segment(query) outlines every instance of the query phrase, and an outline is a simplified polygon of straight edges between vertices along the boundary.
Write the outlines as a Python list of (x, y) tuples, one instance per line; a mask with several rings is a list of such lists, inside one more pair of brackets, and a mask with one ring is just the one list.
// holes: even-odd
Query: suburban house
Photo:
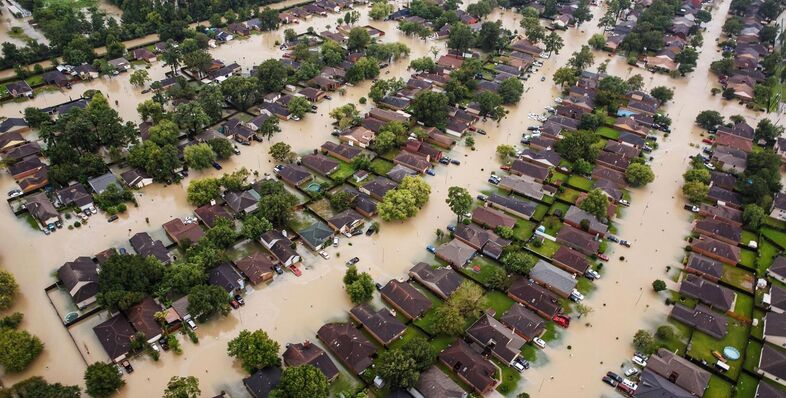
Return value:
[(696, 253), (690, 253), (685, 266), (685, 271), (701, 277), (709, 281), (717, 283), (723, 275), (723, 263), (720, 262)]
[(510, 165), (510, 173), (520, 176), (531, 178), (534, 182), (543, 183), (548, 178), (549, 172), (549, 168), (535, 163), (527, 162), (517, 159)]
[(254, 285), (272, 280), (273, 278), (273, 270), (274, 264), (267, 255), (261, 252), (254, 252), (254, 253), (234, 262), (235, 265), (246, 278)]
[(409, 270), (410, 276), (445, 301), (454, 291), (458, 289), (465, 279), (457, 272), (450, 267), (441, 267), (437, 268), (421, 261)]
[(414, 388), (423, 398), (468, 398), (468, 393), (462, 389), (459, 385), (437, 367), (431, 366), (420, 374), (420, 377)]
[(120, 57), (120, 58), (113, 59), (108, 61), (109, 65), (110, 65), (118, 72), (124, 72), (130, 69), (131, 65), (129, 61), (124, 58)]
[(160, 240), (153, 240), (151, 236), (146, 232), (141, 232), (136, 234), (129, 239), (132, 247), (137, 254), (143, 257), (152, 256), (164, 264), (168, 264), (172, 261), (166, 248)]
[(356, 146), (362, 148), (366, 148), (372, 143), (375, 138), (376, 134), (372, 131), (365, 128), (361, 126), (357, 126), (342, 134), (338, 137), (341, 142), (346, 144), (350, 146)]
[(87, 209), (94, 209), (93, 196), (89, 194), (84, 186), (80, 183), (77, 182), (73, 184), (57, 190), (55, 195), (62, 206), (73, 206), (83, 211)]
[[(564, 222), (569, 225), (581, 229), (594, 235), (599, 235), (602, 239), (608, 231), (608, 225), (597, 219), (597, 217), (587, 212), (576, 206), (571, 206), (564, 216)], [(586, 224), (586, 230), (584, 227), (582, 224)]]
[(494, 318), (494, 310), (487, 310), (466, 332), (468, 337), (481, 346), (490, 350), (493, 356), (505, 364), (512, 364), (519, 354), (526, 341), (526, 340), (504, 326), (501, 322)]
[(198, 219), (209, 228), (211, 228), (215, 225), (219, 218), (223, 218), (227, 220), (232, 220), (233, 218), (232, 214), (227, 211), (225, 207), (221, 205), (213, 203), (199, 207), (194, 212)]
[(133, 60), (142, 61), (149, 63), (151, 63), (156, 60), (156, 55), (152, 52), (146, 48), (142, 47), (131, 51), (131, 57)]
[(349, 323), (329, 323), (322, 326), (317, 332), (317, 336), (338, 359), (355, 374), (362, 374), (371, 364), (378, 348), (370, 341), (356, 328), (354, 324)]
[(380, 201), (384, 198), (385, 194), (389, 191), (396, 188), (398, 184), (391, 180), (382, 176), (378, 176), (373, 180), (363, 185), (359, 189), (359, 191), (365, 194), (369, 195), (373, 198)]
[(680, 304), (676, 304), (672, 309), (668, 316), (717, 339), (722, 339), (728, 334), (728, 320), (726, 316), (712, 311), (710, 308), (702, 304), (697, 304), (693, 309)]
[(775, 312), (768, 312), (763, 319), (764, 327), (763, 340), (781, 348), (786, 348), (786, 314)]
[(531, 341), (533, 338), (541, 336), (545, 330), (545, 323), (543, 319), (532, 311), (520, 303), (515, 303), (500, 317), (500, 322), (505, 325), (518, 335), (525, 339), (525, 341)]
[(529, 220), (535, 212), (537, 206), (533, 201), (519, 199), (512, 196), (502, 196), (495, 194), (493, 194), (487, 197), (487, 205), (524, 219)]
[(583, 275), (590, 267), (590, 263), (586, 256), (577, 251), (565, 246), (560, 246), (559, 248), (552, 257), (552, 264), (563, 269), (565, 271), (574, 275)]
[(72, 298), (73, 302), (79, 309), (83, 309), (95, 302), (98, 291), (98, 266), (90, 257), (82, 256), (71, 262), (67, 262), (58, 269), (58, 278), (62, 285)]
[(773, 262), (766, 272), (767, 276), (786, 284), (786, 257), (781, 256), (777, 256), (773, 261)]
[(308, 168), (313, 170), (319, 174), (323, 176), (327, 176), (335, 171), (339, 168), (339, 162), (335, 160), (321, 154), (315, 155), (306, 155), (301, 158), (301, 164)]
[(436, 249), (436, 257), (446, 262), (453, 267), (463, 267), (469, 262), (476, 253), (475, 249), (458, 239), (454, 239), (449, 242), (443, 244)]
[(329, 243), (335, 232), (330, 226), (321, 221), (317, 221), (302, 229), (296, 231), (297, 235), (301, 237), (303, 243), (311, 249), (316, 251), (319, 250)]
[(482, 228), (475, 224), (467, 224), (460, 223), (456, 227), (453, 233), (455, 238), (460, 240), (477, 250), (495, 259), (499, 259), (502, 254), (503, 248), (509, 245), (510, 241), (502, 238), (492, 231)]
[(729, 265), (735, 265), (739, 262), (741, 251), (739, 247), (704, 236), (701, 237), (692, 241), (691, 246), (692, 251), (705, 256)]
[(306, 182), (312, 180), (313, 176), (304, 168), (296, 165), (284, 165), (277, 173), (279, 178), (280, 178), (285, 182), (295, 187), (299, 187)]
[(497, 382), (495, 378), (497, 371), (497, 367), (491, 362), (473, 349), (463, 339), (458, 339), (447, 348), (440, 352), (438, 356), (439, 361), (454, 372), (462, 381), (472, 387), (475, 392), (482, 395), (488, 393), (496, 386)]
[(208, 277), (208, 284), (222, 287), (228, 294), (231, 297), (241, 292), (245, 287), (245, 281), (229, 263), (224, 262), (209, 270)]
[(699, 214), (703, 217), (721, 220), (736, 225), (741, 226), (743, 222), (741, 210), (722, 205), (715, 205), (701, 204)]
[(387, 347), (406, 332), (406, 326), (400, 321), (388, 310), (384, 308), (376, 311), (368, 304), (362, 304), (355, 307), (350, 310), (350, 317), (355, 321), (362, 325), (380, 344)]
[(259, 205), (260, 195), (253, 189), (249, 189), (241, 192), (229, 191), (225, 193), (224, 198), (228, 207), (236, 214), (248, 214), (257, 210)]
[(583, 231), (569, 225), (564, 225), (557, 234), (556, 238), (558, 243), (563, 244), (589, 256), (596, 254), (598, 252), (600, 245), (600, 241), (596, 240), (594, 235)]
[(736, 295), (733, 290), (714, 283), (692, 274), (687, 274), (681, 283), (679, 293), (682, 295), (694, 298), (721, 312), (725, 312), (734, 308), (734, 304), (736, 300)]
[(286, 349), (282, 355), (284, 363), (288, 366), (293, 367), (305, 365), (311, 365), (320, 370), (329, 382), (335, 381), (339, 374), (339, 370), (324, 350), (307, 340), (302, 343), (287, 344)]
[(14, 98), (24, 97), (33, 98), (33, 90), (26, 81), (22, 80), (23, 81), (12, 82), (5, 85), (8, 92)]
[(350, 208), (339, 213), (327, 220), (328, 225), (336, 231), (340, 233), (348, 233), (363, 227), (365, 222), (363, 216), (354, 210)]
[(786, 221), (786, 194), (780, 193), (776, 193), (773, 199), (773, 202), (770, 211), (770, 216), (774, 218), (782, 221)]
[(276, 366), (270, 367), (258, 370), (249, 376), (243, 379), (243, 383), (248, 393), (254, 398), (267, 398), (273, 390), (277, 387), (280, 382), (282, 371), (280, 367)]
[(519, 194), (535, 200), (541, 200), (546, 196), (553, 196), (556, 192), (556, 188), (550, 186), (546, 186), (531, 179), (526, 177), (504, 176), (498, 185), (501, 189)]
[(786, 386), (786, 351), (769, 344), (764, 344), (762, 348), (759, 362), (757, 372), (761, 375), (783, 386)]
[(571, 293), (578, 283), (572, 274), (562, 270), (542, 260), (538, 261), (529, 273), (531, 279), (540, 285), (550, 290), (556, 294), (565, 298), (569, 297)]
[(260, 241), (277, 259), (283, 266), (290, 266), (300, 262), (301, 258), (293, 248), (294, 244), (282, 231), (276, 230), (272, 230), (265, 233), (261, 236)]
[(136, 331), (142, 334), (148, 343), (156, 343), (160, 338), (163, 331), (155, 317), (155, 313), (163, 311), (161, 307), (151, 296), (146, 296), (142, 301), (129, 308), (125, 313), (128, 319)]
[(516, 223), (516, 219), (498, 210), (488, 207), (476, 207), (472, 213), (472, 221), (481, 226), (494, 230), (499, 227), (513, 228)]
[(121, 173), (120, 177), (126, 185), (134, 189), (140, 189), (153, 183), (153, 178), (147, 174), (144, 170), (136, 169), (135, 168)]
[(431, 169), (431, 164), (425, 157), (407, 152), (403, 151), (393, 159), (394, 163), (407, 167), (423, 175), (430, 167)]
[(736, 245), (740, 242), (742, 233), (742, 227), (734, 224), (728, 223), (722, 220), (710, 219), (705, 218), (694, 221), (693, 232), (705, 235), (710, 237), (732, 245)]
[(176, 218), (163, 224), (162, 227), (171, 240), (180, 246), (188, 246), (199, 241), (204, 236), (204, 232), (197, 222), (193, 222), (185, 223), (181, 218)]
[(432, 302), (422, 293), (411, 284), (406, 282), (401, 282), (395, 279), (391, 279), (380, 291), (381, 297), (400, 313), (411, 320), (418, 318), (428, 311), (432, 308)]
[(688, 360), (677, 355), (661, 347), (656, 353), (648, 358), (646, 369), (664, 378), (688, 392), (693, 396), (698, 397), (702, 397), (708, 386), (711, 374)]
[(43, 228), (44, 228), (61, 220), (59, 214), (44, 192), (40, 192), (26, 198), (27, 201), (25, 207), (41, 226)]
[(20, 117), (6, 117), (0, 121), (0, 134), (15, 133), (20, 133), (26, 131), (30, 129), (30, 127), (25, 119)]
[(350, 162), (356, 157), (360, 155), (363, 151), (358, 147), (350, 145), (344, 144), (338, 144), (328, 141), (327, 140), (320, 148), (323, 152), (337, 159), (341, 160), (345, 162)]
[(531, 281), (522, 277), (517, 277), (508, 289), (508, 296), (517, 302), (524, 305), (545, 319), (550, 321), (556, 315), (561, 312), (561, 306), (558, 299), (553, 293)]
[(107, 187), (113, 184), (119, 188), (121, 186), (118, 181), (116, 177), (110, 172), (109, 172), (102, 175), (88, 180), (88, 184), (95, 193), (100, 194), (105, 191)]
[(768, 293), (764, 294), (763, 299), (763, 305), (770, 311), (780, 313), (782, 314), (786, 312), (786, 290), (778, 285), (772, 284)]
[(126, 358), (131, 346), (131, 342), (135, 335), (136, 331), (123, 313), (119, 313), (93, 328), (95, 334), (108, 356), (109, 360), (116, 363)]
[(397, 164), (390, 169), (386, 175), (388, 178), (398, 183), (402, 183), (403, 179), (409, 176), (416, 176), (418, 173), (410, 168)]

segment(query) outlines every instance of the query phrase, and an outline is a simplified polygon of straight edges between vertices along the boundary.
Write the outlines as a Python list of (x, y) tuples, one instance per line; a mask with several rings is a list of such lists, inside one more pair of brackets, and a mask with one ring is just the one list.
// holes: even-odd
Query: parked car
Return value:
[(365, 234), (368, 236), (370, 236), (374, 234), (375, 230), (376, 229), (372, 226), (367, 229)]
[(364, 234), (362, 233), (364, 232), (360, 229), (356, 229), (351, 232), (350, 236), (356, 236)]
[(642, 367), (646, 367), (647, 361), (646, 362), (646, 357), (638, 356), (639, 355), (634, 355), (632, 359), (632, 361), (633, 363)]
[(347, 267), (348, 266), (349, 266), (357, 264), (359, 262), (359, 258), (358, 257), (354, 257), (350, 259), (346, 262)]
[(554, 316), (552, 320), (559, 326), (564, 328), (568, 328), (569, 327), (571, 318), (568, 316), (560, 314), (558, 314)]
[(435, 170), (432, 168), (426, 170), (426, 174), (430, 175), (431, 176), (435, 176), (436, 174)]
[(603, 376), (602, 379), (603, 382), (613, 387), (616, 387), (618, 383), (613, 379), (608, 376)]
[(123, 360), (122, 359), (121, 364), (124, 368), (126, 371), (126, 372), (130, 374), (134, 372), (134, 369), (128, 360)]
[(624, 384), (620, 383), (621, 384), (618, 384), (616, 388), (624, 394), (628, 396), (632, 396), (635, 392), (635, 389), (628, 386)]
[(609, 257), (604, 254), (600, 253), (597, 253), (596, 255), (598, 258), (599, 259), (603, 261), (609, 261)]
[(232, 299), (231, 301), (230, 299), (230, 306), (234, 309), (238, 309), (240, 306), (238, 302), (236, 300)]
[(619, 241), (619, 240), (616, 236), (610, 235), (608, 237), (607, 235), (607, 240), (613, 242), (618, 243)]
[(631, 247), (631, 243), (626, 240), (620, 240), (619, 244), (625, 247)]
[(8, 192), (8, 196), (11, 198), (15, 198), (23, 195), (23, 192), (19, 189), (13, 189)]
[(242, 306), (245, 305), (244, 299), (239, 294), (235, 294), (237, 295), (234, 295), (234, 299)]
[(495, 175), (491, 175), (488, 180), (488, 182), (493, 183), (491, 184), (498, 185), (501, 181), (501, 179), (497, 176)]
[(628, 207), (626, 206), (630, 206), (630, 202), (628, 200), (624, 199), (620, 199), (618, 202), (619, 204)]
[(222, 166), (217, 162), (213, 162), (212, 164), (213, 168), (215, 168), (217, 170), (221, 170), (222, 168)]
[(630, 369), (625, 370), (624, 374), (626, 377), (630, 377), (634, 376), (639, 373), (639, 370), (637, 368), (633, 367), (629, 368)]
[(320, 250), (318, 253), (322, 258), (326, 260), (330, 259), (330, 258), (329, 254), (325, 251), (324, 250)]
[(569, 297), (572, 300), (570, 301), (578, 302), (582, 301), (584, 298), (583, 294), (581, 294), (578, 290), (574, 289), (571, 293)]
[(427, 245), (426, 250), (433, 254), (437, 253), (436, 252), (436, 248), (435, 247), (431, 245)]
[(117, 215), (113, 215), (108, 218), (108, 222), (112, 222), (116, 221), (119, 217)]
[(455, 165), (459, 165), (462, 163), (458, 160), (456, 159), (452, 159), (451, 158), (450, 163)]
[(600, 279), (600, 274), (596, 271), (592, 269), (587, 269), (587, 270), (584, 275), (589, 279), (592, 280)]
[(480, 194), (476, 197), (478, 201), (485, 202), (486, 202), (488, 198), (486, 195)]
[(456, 226), (452, 224), (450, 224), (447, 226), (447, 230), (451, 232), (455, 232), (456, 228)]
[(440, 158), (439, 163), (446, 165), (448, 165), (450, 163), (450, 159), (446, 157), (442, 157), (444, 158)]
[(532, 339), (533, 344), (542, 349), (544, 349), (546, 348), (546, 344), (544, 340), (543, 341), (540, 337), (536, 337)]
[(513, 362), (513, 366), (517, 371), (522, 372), (526, 369), (529, 369), (530, 365), (529, 362), (524, 359), (520, 357), (517, 357)]
[(197, 325), (196, 324), (193, 320), (194, 319), (188, 319), (186, 322), (188, 326), (191, 330), (195, 330), (197, 329)]
[(240, 151), (238, 147), (235, 145), (233, 145), (233, 149), (232, 150), (235, 155), (240, 155)]
[(167, 339), (164, 337), (163, 337), (158, 340), (158, 343), (164, 351), (168, 351), (169, 349), (169, 345)]
[(617, 383), (621, 383), (623, 380), (623, 378), (617, 374), (613, 372), (609, 371), (610, 372), (607, 372), (606, 376), (613, 380)]
[(479, 129), (478, 128), (477, 133), (481, 135), (485, 135), (487, 134), (485, 130), (481, 129)]
[(274, 166), (274, 168), (273, 168), (276, 173), (280, 172), (284, 167), (284, 166), (279, 164), (279, 165)]
[(700, 211), (700, 207), (688, 204), (687, 204), (685, 206), (684, 204), (684, 209), (691, 211), (689, 212), (697, 213)]
[(337, 236), (333, 238), (333, 244), (332, 242), (333, 247), (338, 247), (339, 243), (340, 242), (339, 237), (338, 238)]
[(527, 127), (527, 130), (530, 131), (538, 131), (540, 130), (540, 126), (536, 126), (535, 125)]
[(634, 382), (626, 378), (622, 381), (622, 385), (626, 386), (635, 391), (637, 387), (637, 384)]
[(294, 265), (290, 265), (289, 268), (295, 275), (295, 276), (299, 277), (302, 275), (302, 271), (296, 266)]
[(283, 270), (281, 266), (279, 264), (275, 264), (274, 267), (274, 271), (278, 274), (280, 275), (283, 274)]
[(378, 291), (382, 290), (383, 286), (383, 285), (377, 282), (376, 284), (375, 282), (375, 286)]

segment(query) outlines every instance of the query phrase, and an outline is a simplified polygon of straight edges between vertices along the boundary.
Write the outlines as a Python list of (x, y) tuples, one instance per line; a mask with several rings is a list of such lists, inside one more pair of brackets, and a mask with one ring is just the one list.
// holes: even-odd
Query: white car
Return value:
[(559, 104), (563, 102), (563, 99), (559, 97), (558, 97), (554, 99), (554, 102)]
[(639, 373), (639, 371), (637, 368), (633, 367), (631, 367), (624, 372), (624, 374), (626, 377), (630, 377), (635, 375)]
[(623, 380), (622, 384), (626, 386), (635, 391), (637, 388), (637, 384), (627, 378)]
[(642, 367), (646, 367), (647, 363), (646, 358), (643, 358), (639, 356), (635, 356), (631, 359), (633, 363)]
[(545, 341), (538, 337), (536, 337), (532, 339), (533, 344), (542, 349), (546, 349), (546, 345)]
[(578, 290), (574, 289), (573, 290), (570, 295), (570, 299), (576, 302), (580, 302), (580, 301), (584, 300), (584, 296)]
[(617, 202), (620, 204), (624, 206), (630, 206), (630, 202), (628, 200), (624, 199), (621, 199)]
[(338, 238), (337, 236), (333, 238), (333, 244), (332, 242), (333, 247), (338, 247), (339, 243), (340, 242), (339, 237)]
[(590, 278), (594, 280), (596, 279), (600, 279), (600, 274), (596, 271), (592, 269), (588, 269), (585, 273), (587, 275), (592, 277)]
[(330, 257), (328, 253), (326, 251), (322, 250), (318, 252), (320, 256), (324, 259), (330, 259)]

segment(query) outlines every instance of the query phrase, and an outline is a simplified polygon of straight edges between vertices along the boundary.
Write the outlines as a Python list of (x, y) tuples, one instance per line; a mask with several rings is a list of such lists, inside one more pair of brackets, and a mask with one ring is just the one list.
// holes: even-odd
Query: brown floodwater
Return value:
[[(264, 329), (282, 345), (314, 338), (317, 329), (327, 321), (346, 320), (351, 305), (341, 285), (345, 258), (360, 257), (360, 269), (371, 273), (377, 283), (404, 276), (413, 263), (434, 258), (424, 248), (434, 240), (436, 230), (456, 220), (444, 202), (449, 186), (458, 185), (469, 189), (473, 195), (491, 186), (485, 182), (487, 174), (498, 167), (494, 149), (500, 144), (517, 144), (526, 126), (532, 124), (526, 114), (541, 111), (560, 93), (550, 80), (551, 74), (598, 29), (594, 20), (580, 29), (561, 32), (567, 45), (525, 84), (526, 90), (521, 102), (499, 125), (491, 121), (480, 124), (489, 134), (476, 137), (476, 151), (459, 144), (449, 155), (462, 161), (461, 166), (437, 167), (437, 175), (425, 178), (432, 188), (431, 200), (415, 218), (404, 223), (384, 223), (379, 235), (343, 239), (339, 248), (330, 248), (331, 260), (323, 260), (301, 248), (308, 268), (300, 279), (288, 272), (268, 286), (255, 288), (246, 298), (246, 306), (226, 317), (199, 326), (199, 345), (182, 340), (184, 355), (163, 354), (159, 363), (145, 358), (132, 361), (136, 370), (118, 397), (159, 396), (169, 378), (175, 375), (197, 375), (204, 396), (228, 390), (236, 397), (246, 396), (240, 380), (247, 374), (226, 355), (226, 343), (244, 329)], [(596, 62), (610, 58), (608, 72), (625, 78), (639, 72), (646, 78), (646, 89), (662, 84), (676, 89), (675, 100), (666, 107), (674, 122), (672, 136), (661, 140), (652, 165), (657, 180), (644, 189), (632, 192), (633, 203), (618, 223), (619, 235), (633, 244), (631, 249), (617, 247), (597, 284), (598, 288), (586, 301), (595, 311), (562, 333), (562, 339), (546, 349), (536, 366), (525, 372), (519, 388), (535, 397), (581, 396), (590, 397), (614, 394), (599, 381), (603, 371), (618, 369), (620, 363), (632, 354), (631, 337), (640, 328), (652, 329), (664, 319), (666, 308), (649, 287), (653, 279), (663, 278), (666, 266), (678, 264), (691, 216), (681, 209), (679, 187), (688, 156), (698, 151), (699, 134), (692, 124), (696, 114), (705, 109), (715, 109), (726, 115), (743, 114), (753, 125), (759, 116), (709, 93), (715, 78), (708, 73), (709, 64), (717, 55), (714, 44), (730, 1), (724, 0), (714, 15), (696, 71), (686, 79), (672, 79), (627, 66), (624, 59), (596, 52)], [(90, 327), (95, 321), (71, 328), (79, 349), (74, 345), (42, 290), (53, 281), (52, 272), (65, 262), (82, 255), (92, 255), (111, 246), (128, 246), (127, 238), (138, 231), (160, 231), (160, 224), (194, 211), (185, 198), (185, 188), (190, 180), (221, 174), (213, 169), (195, 173), (177, 186), (152, 185), (137, 193), (139, 205), (113, 223), (107, 223), (103, 216), (93, 217), (84, 228), (44, 236), (7, 211), (0, 212), (0, 223), (4, 226), (0, 243), (0, 263), (14, 274), (23, 290), (13, 310), (26, 313), (23, 327), (40, 337), (46, 346), (43, 354), (22, 374), (1, 377), (6, 386), (34, 374), (65, 384), (81, 384), (86, 361), (107, 360)], [(336, 94), (301, 122), (282, 122), (283, 131), (271, 142), (286, 141), (302, 154), (320, 145), (330, 137), (330, 109), (366, 96), (370, 82), (347, 88), (346, 96)], [(129, 84), (127, 74), (110, 79), (99, 79), (64, 92), (43, 93), (30, 102), (6, 104), (0, 110), (3, 115), (15, 115), (28, 106), (46, 106), (60, 103), (92, 87), (108, 94), (126, 120), (138, 121), (135, 104), (149, 97)], [(233, 42), (212, 51), (217, 59), (238, 62), (245, 70), (267, 58), (282, 54), (274, 44), (282, 33), (274, 31)], [(273, 164), (267, 153), (270, 141), (242, 148), (242, 153), (224, 164), (224, 172), (243, 167), (269, 173)], [(426, 41), (399, 35), (392, 22), (369, 22), (387, 33), (381, 40), (406, 43), (412, 50), (410, 58), (430, 55), (433, 47), (444, 53), (444, 42)], [(340, 14), (312, 19), (291, 27), (302, 33), (309, 25), (318, 31), (334, 25)], [(382, 78), (406, 77), (408, 60), (402, 60), (383, 71)], [(495, 12), (489, 19), (502, 21), (511, 30), (518, 28), (518, 19), (513, 12)], [(163, 76), (164, 66), (160, 62), (149, 69), (154, 80)], [(0, 175), (0, 191), (14, 186), (11, 177)], [(360, 24), (369, 23), (364, 7)]]

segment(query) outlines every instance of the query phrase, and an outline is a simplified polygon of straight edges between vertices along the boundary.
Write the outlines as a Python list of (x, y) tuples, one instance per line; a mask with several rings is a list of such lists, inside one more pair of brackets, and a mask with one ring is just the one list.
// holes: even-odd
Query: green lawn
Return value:
[(617, 130), (610, 127), (604, 126), (597, 128), (596, 133), (600, 136), (606, 138), (615, 140), (619, 139), (621, 133)]
[[(475, 280), (483, 286), (488, 287), (488, 282), (495, 269), (499, 269), (503, 268), (499, 264), (484, 256), (476, 256), (464, 267), (460, 269), (462, 273), (471, 279)], [(473, 269), (476, 265), (480, 268), (477, 272)]]
[(758, 324), (755, 326), (751, 326), (751, 333), (750, 331), (751, 336), (761, 339), (763, 338), (763, 333), (764, 327), (763, 320), (765, 313), (762, 309), (755, 308), (753, 312), (753, 319), (758, 319)]
[(553, 321), (547, 321), (546, 324), (545, 331), (541, 337), (544, 341), (549, 342), (558, 340), (561, 336), (561, 328), (556, 325)]
[(786, 222), (769, 217), (768, 216), (765, 220), (765, 224), (776, 229), (781, 230), (786, 230)]
[(740, 240), (740, 244), (745, 245), (749, 245), (747, 244), (751, 241), (758, 241), (758, 235), (754, 233), (747, 230), (743, 230), (741, 236)]
[(532, 236), (537, 224), (531, 221), (524, 220), (518, 219), (513, 229), (515, 239), (521, 241), (526, 241)]
[(560, 211), (560, 215), (564, 216), (567, 212), (569, 210), (570, 206), (569, 204), (562, 202), (556, 202), (549, 208), (548, 213), (549, 215), (553, 215), (558, 211)]
[(735, 306), (733, 312), (748, 319), (752, 317), (753, 306), (754, 304), (754, 300), (753, 296), (746, 295), (741, 293), (736, 294)]
[(563, 182), (567, 181), (569, 176), (563, 173), (555, 171), (553, 171), (547, 181), (553, 184), (557, 182)]
[(543, 243), (540, 247), (536, 247), (531, 243), (526, 246), (534, 252), (538, 253), (545, 257), (550, 258), (554, 255), (554, 253), (558, 250), (560, 246), (558, 244), (547, 239), (543, 239)]
[(664, 339), (656, 338), (658, 345), (663, 347), (672, 352), (677, 352), (677, 355), (684, 356), (688, 341), (689, 341), (693, 330), (688, 326), (670, 318), (667, 320), (667, 325), (672, 327), (674, 334), (673, 338), (669, 339)]
[(743, 369), (750, 371), (751, 373), (755, 373), (755, 368), (759, 365), (759, 361), (761, 354), (762, 344), (756, 341), (750, 340), (748, 344), (744, 353)]
[(734, 398), (755, 398), (756, 390), (760, 380), (746, 373), (742, 373), (740, 377), (737, 384), (734, 389), (735, 391)]
[(488, 306), (494, 309), (495, 313), (495, 318), (499, 319), (503, 313), (507, 311), (515, 302), (504, 293), (499, 291), (489, 291), (485, 296), (488, 302)]
[(43, 76), (41, 75), (36, 75), (30, 77), (24, 80), (32, 87), (34, 87), (40, 85), (44, 83)]
[(745, 269), (732, 266), (724, 265), (721, 280), (733, 286), (737, 287), (746, 291), (753, 292), (753, 289), (755, 281), (755, 275)]
[(372, 172), (378, 175), (385, 175), (395, 166), (392, 162), (379, 157), (371, 161), (370, 168)]
[[(718, 360), (713, 356), (713, 351), (722, 352), (724, 347), (729, 346), (735, 347), (740, 353), (744, 353), (748, 342), (749, 332), (749, 327), (729, 317), (728, 333), (723, 339), (718, 340), (700, 331), (694, 331), (690, 344), (688, 355), (696, 359), (704, 360), (713, 365)], [(738, 378), (742, 367), (742, 359), (726, 361), (730, 368), (730, 370), (724, 374), (734, 381)]]
[(428, 340), (428, 336), (419, 329), (415, 327), (410, 326), (406, 330), (404, 334), (401, 338), (395, 341), (390, 344), (390, 348), (396, 348), (401, 347), (405, 343), (410, 340), (416, 337), (422, 337)]
[(758, 276), (763, 276), (772, 263), (775, 257), (780, 253), (780, 249), (776, 247), (773, 243), (766, 239), (762, 239), (759, 243), (758, 249), (759, 255), (756, 262), (756, 270)]
[(570, 188), (566, 188), (565, 190), (557, 195), (557, 198), (564, 201), (569, 203), (574, 204), (578, 198), (580, 196), (581, 192), (574, 190)]
[(330, 396), (337, 396), (341, 393), (349, 391), (355, 392), (361, 389), (363, 385), (359, 380), (351, 375), (347, 372), (341, 371), (338, 376), (334, 382), (330, 384)]
[(756, 252), (751, 250), (743, 249), (741, 251), (739, 263), (744, 266), (751, 268), (751, 269), (755, 268), (756, 258)]
[(582, 191), (587, 191), (591, 190), (593, 186), (593, 182), (586, 178), (577, 175), (573, 175), (568, 179), (567, 184), (570, 186), (578, 189)]
[(597, 286), (590, 281), (590, 280), (585, 277), (578, 277), (577, 282), (576, 289), (581, 293), (586, 296), (587, 296), (591, 293), (596, 290)]
[(537, 221), (541, 221), (548, 211), (550, 207), (543, 204), (538, 204), (534, 213), (531, 219), (533, 219)]
[(334, 173), (330, 174), (330, 178), (334, 180), (334, 181), (343, 182), (354, 174), (355, 170), (350, 164), (342, 161), (339, 161), (339, 167)]
[(494, 362), (501, 370), (501, 377), (497, 378), (502, 382), (497, 386), (496, 390), (504, 395), (505, 395), (515, 390), (518, 383), (521, 378), (521, 373), (520, 373), (511, 367), (506, 365), (495, 359), (494, 358)]
[(709, 385), (702, 398), (730, 398), (732, 391), (732, 385), (715, 375), (713, 375), (709, 381)]
[(769, 227), (765, 227), (760, 230), (763, 236), (769, 239), (777, 245), (782, 249), (786, 249), (786, 232), (780, 231)]

